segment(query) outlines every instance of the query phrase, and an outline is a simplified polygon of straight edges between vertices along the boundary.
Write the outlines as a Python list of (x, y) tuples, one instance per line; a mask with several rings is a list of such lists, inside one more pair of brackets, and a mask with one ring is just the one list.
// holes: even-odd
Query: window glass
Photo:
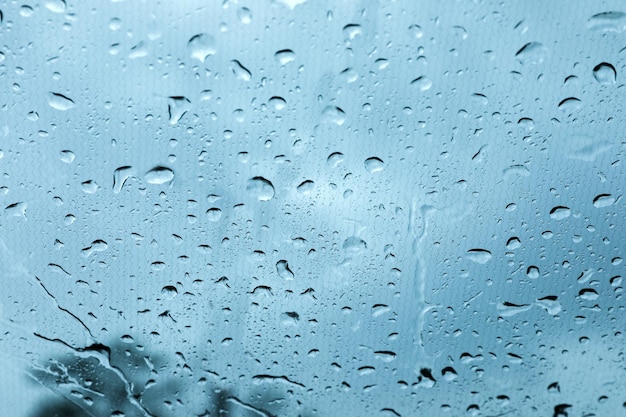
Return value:
[(386, 1), (278, 0), (170, 1), (24, 1), (0, 5), (0, 274), (0, 362), (6, 375), (0, 382), (0, 411), (18, 417), (330, 416), (503, 415), (615, 416), (626, 410), (624, 261), (626, 242), (624, 89), (626, 6), (621, 2)]

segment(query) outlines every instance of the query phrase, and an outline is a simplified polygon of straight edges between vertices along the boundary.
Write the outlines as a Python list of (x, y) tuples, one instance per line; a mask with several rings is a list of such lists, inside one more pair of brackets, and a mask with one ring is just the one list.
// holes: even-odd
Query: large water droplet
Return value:
[(343, 29), (343, 33), (346, 38), (350, 40), (354, 39), (357, 36), (362, 34), (362, 27), (358, 24), (346, 24)]
[(493, 256), (489, 250), (478, 248), (468, 250), (466, 255), (467, 259), (476, 263), (483, 264), (487, 263)]
[(169, 124), (173, 125), (177, 124), (181, 119), (191, 108), (191, 101), (183, 96), (169, 96), (168, 99), (168, 104)]
[(174, 177), (174, 172), (170, 169), (166, 167), (160, 166), (156, 166), (150, 170), (146, 173), (144, 178), (147, 183), (155, 185), (159, 185), (167, 183), (171, 181)]
[(589, 18), (587, 23), (587, 27), (592, 30), (602, 32), (602, 31), (617, 32), (622, 32), (626, 27), (626, 14), (622, 12), (610, 11), (608, 12), (598, 13)]
[(272, 199), (275, 194), (275, 190), (273, 184), (268, 180), (261, 176), (257, 176), (248, 180), (246, 189), (254, 198), (260, 201), (268, 201)]
[(547, 57), (549, 53), (548, 48), (543, 44), (539, 42), (529, 42), (522, 47), (515, 55), (521, 64), (539, 64), (543, 62)]
[(614, 204), (616, 200), (611, 194), (601, 194), (596, 196), (593, 200), (593, 205), (597, 208), (601, 208), (610, 206)]
[(75, 107), (75, 102), (68, 97), (60, 93), (50, 92), (48, 98), (48, 102), (51, 107), (57, 110), (64, 111), (68, 110)]
[(602, 62), (593, 68), (593, 75), (596, 80), (601, 84), (606, 85), (610, 85), (616, 83), (616, 71), (615, 67), (611, 64), (606, 62)]
[(217, 51), (214, 37), (206, 33), (201, 33), (195, 35), (188, 40), (187, 47), (190, 53), (191, 58), (199, 60), (200, 62), (204, 62), (207, 57), (214, 55)]
[(309, 194), (313, 189), (315, 184), (314, 182), (310, 180), (306, 180), (299, 185), (297, 187), (297, 191), (302, 194)]
[(50, 11), (54, 13), (64, 13), (66, 8), (66, 4), (64, 0), (46, 0), (44, 3), (45, 7)]
[(286, 280), (293, 280), (294, 276), (293, 272), (290, 269), (287, 261), (285, 260), (281, 260), (276, 263), (276, 268), (279, 275), (281, 277)]

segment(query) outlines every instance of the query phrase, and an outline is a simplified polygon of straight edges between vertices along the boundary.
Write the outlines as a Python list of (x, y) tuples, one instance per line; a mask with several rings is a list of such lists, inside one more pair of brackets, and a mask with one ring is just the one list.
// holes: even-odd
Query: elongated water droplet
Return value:
[(294, 276), (293, 272), (290, 269), (287, 261), (285, 260), (281, 260), (276, 263), (276, 268), (279, 275), (281, 277), (286, 280), (293, 280)]
[(60, 93), (50, 92), (48, 98), (48, 102), (51, 107), (57, 110), (66, 111), (75, 107), (75, 102), (68, 97)]
[(234, 75), (239, 79), (247, 82), (251, 80), (251, 72), (237, 60), (233, 60), (232, 62), (231, 60), (231, 68)]
[(123, 166), (118, 168), (114, 171), (113, 178), (113, 186), (112, 188), (114, 193), (120, 193), (124, 185), (128, 178), (130, 178), (133, 174), (133, 170), (131, 166)]
[(596, 14), (589, 18), (587, 25), (588, 28), (593, 31), (604, 32), (622, 32), (626, 27), (626, 13), (614, 11), (609, 11)]
[(519, 49), (515, 55), (518, 60), (521, 64), (539, 64), (543, 62), (547, 57), (549, 53), (548, 48), (543, 44), (539, 42), (529, 42)]
[(596, 196), (593, 200), (593, 205), (597, 208), (601, 208), (610, 206), (614, 204), (616, 200), (611, 194), (601, 194)]
[(466, 255), (467, 259), (476, 263), (483, 264), (487, 263), (492, 257), (491, 251), (484, 249), (476, 248), (468, 250)]
[(428, 77), (424, 76), (420, 76), (410, 82), (411, 85), (417, 88), (421, 91), (425, 91), (429, 90), (432, 86), (432, 82)]
[(562, 206), (557, 206), (553, 208), (552, 208), (550, 212), (550, 217), (555, 220), (562, 220), (570, 216), (571, 215), (571, 211), (568, 207)]
[(171, 181), (174, 177), (174, 172), (170, 169), (166, 167), (160, 166), (156, 166), (150, 170), (145, 174), (144, 178), (147, 183), (155, 185), (159, 185), (167, 183)]

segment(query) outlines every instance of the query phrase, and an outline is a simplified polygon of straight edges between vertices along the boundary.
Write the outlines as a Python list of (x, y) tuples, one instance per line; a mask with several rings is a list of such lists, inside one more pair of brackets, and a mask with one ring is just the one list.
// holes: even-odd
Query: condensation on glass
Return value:
[(294, 416), (539, 415), (547, 416), (618, 415), (626, 408), (624, 252), (626, 245), (624, 84), (626, 7), (622, 2), (578, 2), (575, 7), (544, 2), (243, 0), (170, 2), (5, 1), (0, 8), (0, 275), (1, 414), (22, 417), (65, 416), (120, 417)]

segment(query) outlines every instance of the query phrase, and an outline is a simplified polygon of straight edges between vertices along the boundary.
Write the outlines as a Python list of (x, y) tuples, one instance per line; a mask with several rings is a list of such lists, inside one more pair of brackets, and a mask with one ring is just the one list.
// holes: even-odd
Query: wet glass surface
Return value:
[(328, 1), (300, 0), (199, 2), (82, 2), (45, 0), (39, 3), (7, 2), (0, 7), (0, 174), (0, 363), (5, 373), (0, 384), (0, 412), (17, 417), (331, 416), (336, 415), (615, 416), (626, 411), (624, 251), (626, 119), (623, 111), (626, 9), (622, 2), (578, 2), (568, 7), (546, 2)]

